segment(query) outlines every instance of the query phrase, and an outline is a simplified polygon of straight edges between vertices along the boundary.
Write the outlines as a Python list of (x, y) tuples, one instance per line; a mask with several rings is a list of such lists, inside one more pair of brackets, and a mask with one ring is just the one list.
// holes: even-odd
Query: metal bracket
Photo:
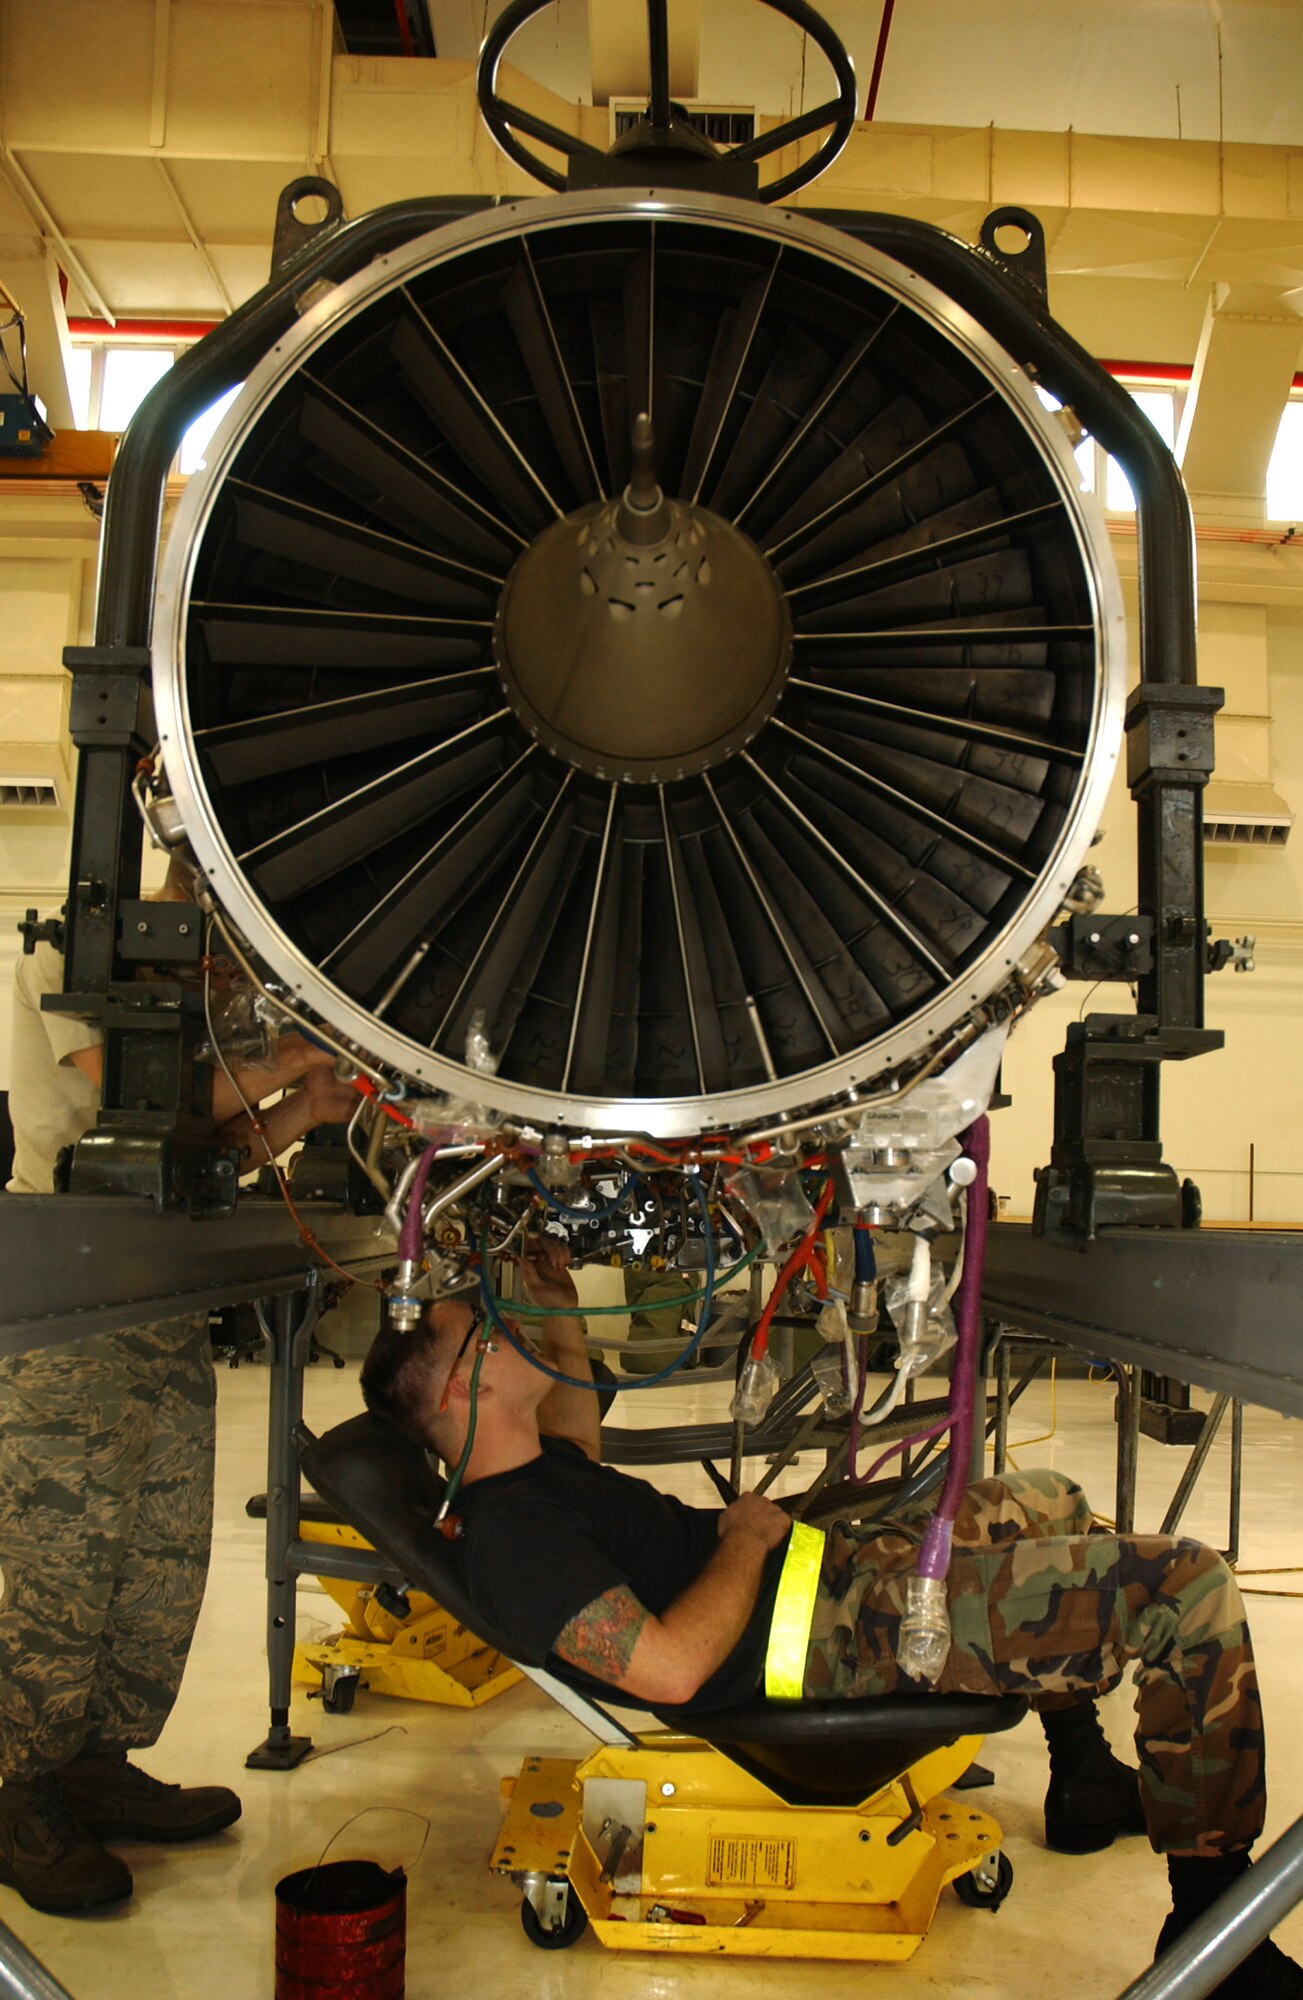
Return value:
[[(1039, 303), (1044, 304), (1049, 298), (1044, 230), (1038, 216), (1019, 205), (1004, 205), (988, 213), (980, 226), (979, 243), (982, 250), (1007, 276), (1031, 292)], [(1009, 247), (1000, 241), (1000, 231), (1020, 231), (1024, 240), (1021, 247)]]
[(192, 903), (126, 899), (119, 905), (120, 931), (118, 945), (119, 955), (124, 961), (152, 964), (198, 964), (202, 955), (203, 928), (199, 910)]
[(1050, 940), (1060, 958), (1066, 978), (1097, 982), (1113, 980), (1131, 983), (1152, 968), (1152, 918), (1136, 916), (1075, 915), (1049, 932)]
[(127, 748), (143, 754), (154, 741), (154, 725), (149, 676), (151, 661), (148, 647), (72, 647), (64, 648), (63, 664), (73, 675), (69, 722), (70, 734), (78, 749)]
[[(275, 217), (270, 279), (277, 279), (292, 263), (339, 227), (344, 222), (344, 209), (341, 195), (333, 183), (320, 176), (301, 176), (290, 183), (280, 192)], [(301, 218), (299, 211), (302, 205), (316, 198), (326, 203), (326, 216), (311, 222)]]

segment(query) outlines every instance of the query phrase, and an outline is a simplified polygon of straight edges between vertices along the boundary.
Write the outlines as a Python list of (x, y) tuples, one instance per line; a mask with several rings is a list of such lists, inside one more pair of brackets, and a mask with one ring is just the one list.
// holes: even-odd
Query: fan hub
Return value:
[(740, 752), (762, 726), (779, 700), (791, 665), (791, 630), (784, 593), (769, 563), (746, 535), (705, 507), (666, 499), (642, 520), (627, 496), (578, 510), (544, 530), (519, 559), (502, 593), (495, 630), (496, 656), (505, 691), (525, 725), (548, 750), (601, 779), (661, 783), (692, 776)]

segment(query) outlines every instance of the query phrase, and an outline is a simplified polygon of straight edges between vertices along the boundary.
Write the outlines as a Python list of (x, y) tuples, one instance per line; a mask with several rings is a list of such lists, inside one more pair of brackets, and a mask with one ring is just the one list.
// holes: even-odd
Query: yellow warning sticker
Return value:
[(795, 1882), (796, 1844), (795, 1840), (759, 1837), (716, 1835), (709, 1842), (707, 1865), (707, 1885), (713, 1887), (749, 1887), (791, 1889)]

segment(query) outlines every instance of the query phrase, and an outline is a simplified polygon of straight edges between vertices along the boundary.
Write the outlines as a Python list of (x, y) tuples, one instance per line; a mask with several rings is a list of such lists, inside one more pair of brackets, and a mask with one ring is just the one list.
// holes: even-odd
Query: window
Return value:
[[(1135, 498), (1121, 467), (1088, 435), (1075, 449), (1075, 458), (1080, 469), (1082, 491), (1102, 496), (1101, 504), (1106, 512), (1131, 513), (1135, 512)], [(1128, 391), (1170, 450), (1174, 447), (1185, 390), (1165, 386), (1124, 383)], [(1037, 393), (1049, 409), (1061, 408), (1056, 398), (1039, 388)]]
[[(1126, 385), (1136, 403), (1170, 450), (1175, 446), (1177, 422), (1176, 391), (1166, 388), (1133, 387)], [(1136, 503), (1131, 487), (1119, 465), (1107, 457), (1103, 505), (1107, 511), (1134, 512)]]
[[(68, 379), (77, 427), (123, 432), (146, 395), (193, 342), (122, 341), (96, 339), (73, 342)], [(185, 432), (174, 469), (185, 476), (201, 467), (210, 440), (241, 385), (237, 385), (212, 404)]]
[(1266, 513), (1268, 520), (1295, 523), (1303, 521), (1303, 394), (1297, 393), (1286, 403), (1266, 477)]

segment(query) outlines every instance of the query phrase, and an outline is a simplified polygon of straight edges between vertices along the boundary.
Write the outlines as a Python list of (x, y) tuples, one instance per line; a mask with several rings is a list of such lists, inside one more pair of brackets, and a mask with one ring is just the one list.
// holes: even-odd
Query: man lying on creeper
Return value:
[[(1189, 1538), (1102, 1534), (1079, 1487), (1054, 1471), (973, 1482), (957, 1518), (947, 1587), (953, 1639), (937, 1692), (1029, 1696), (1042, 1721), (1051, 1760), (1045, 1815), (1047, 1844), (1074, 1854), (1106, 1848), (1116, 1836), (1144, 1832), (1167, 1863), (1173, 1905), (1156, 1942), (1159, 1953), (1246, 1870), (1265, 1815), (1264, 1744), (1259, 1692), (1243, 1602), (1222, 1556)], [(552, 1379), (463, 1293), (437, 1300), (412, 1334), (383, 1331), (361, 1374), (367, 1406), (443, 1458), (456, 1486), (466, 1593), (486, 1620), (560, 1675), (573, 1668), (642, 1703), (690, 1716), (737, 1705), (762, 1691), (768, 1638), (793, 1522), (778, 1505), (749, 1493), (722, 1509), (694, 1508), (600, 1462), (599, 1408), (592, 1391)], [(802, 1694), (809, 1699), (856, 1700), (917, 1688), (896, 1666), (896, 1642), (927, 1513), (918, 1511), (865, 1529), (838, 1522), (827, 1532), (806, 1651)], [(552, 1309), (541, 1344), (547, 1366), (578, 1381), (592, 1380), (566, 1251), (559, 1239), (541, 1238), (523, 1249), (519, 1268), (534, 1304)], [(1303, 2000), (1303, 1970), (1268, 1939), (1216, 1988), (1217, 2000)], [(1136, 1663), (1138, 1773), (1111, 1755), (1094, 1704)]]

